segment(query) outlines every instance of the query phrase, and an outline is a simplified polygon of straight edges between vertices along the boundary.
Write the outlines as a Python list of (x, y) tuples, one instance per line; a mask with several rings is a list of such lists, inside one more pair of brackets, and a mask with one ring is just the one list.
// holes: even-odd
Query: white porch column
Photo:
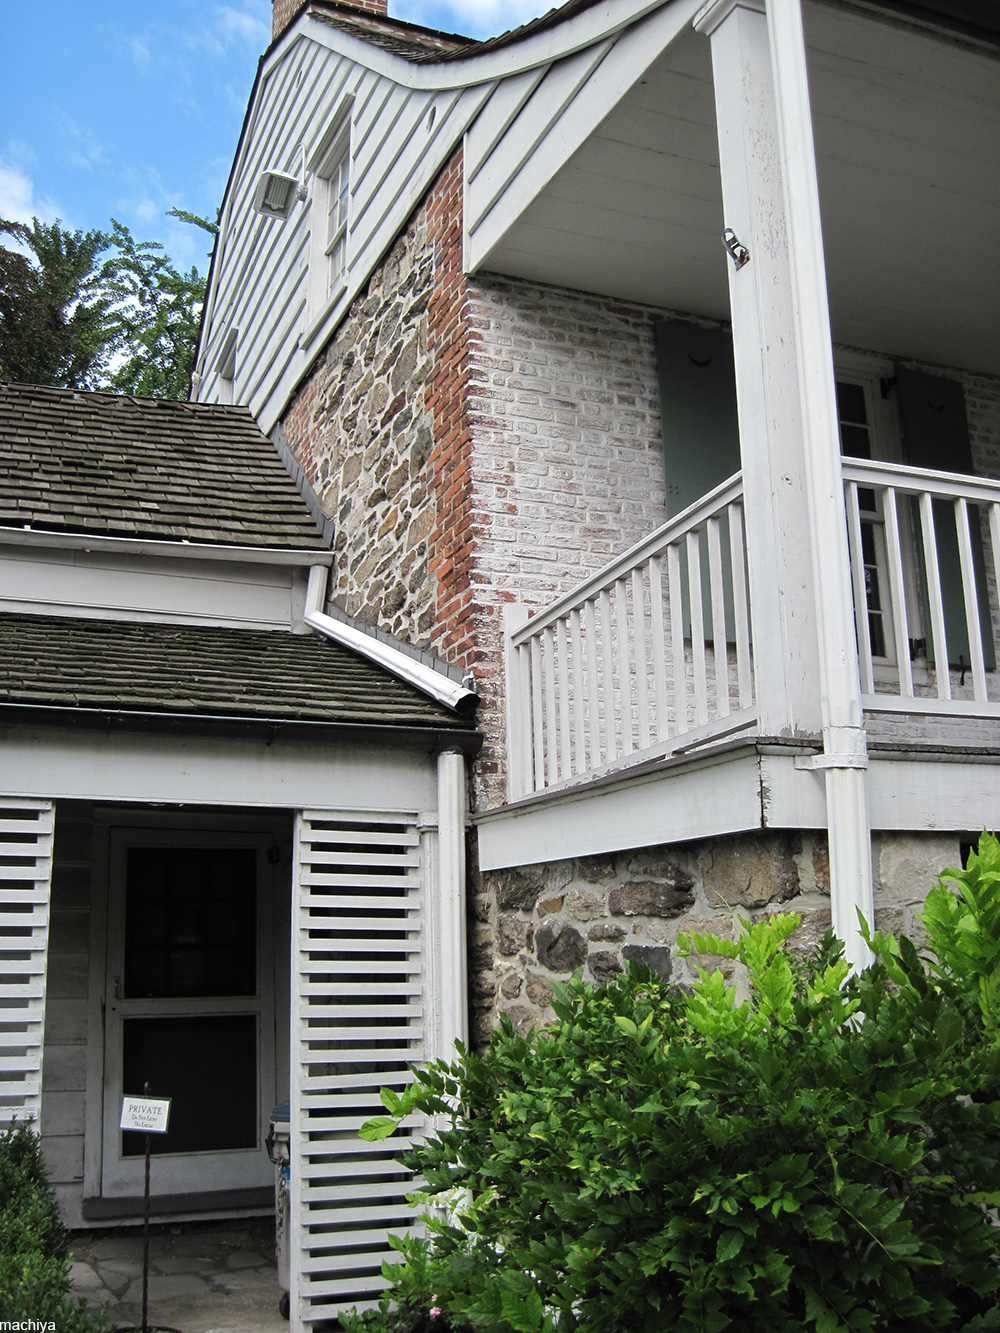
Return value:
[(872, 883), (865, 738), (861, 705), (825, 271), (800, 0), (769, 0), (765, 17), (764, 0), (708, 0), (694, 24), (711, 38), (725, 224), (750, 254), (743, 266), (728, 265), (743, 468), (756, 679), (761, 730), (766, 734), (822, 734), (824, 753), (813, 762), (825, 772), (834, 930), (845, 941), (852, 966), (863, 966), (869, 956), (857, 929), (857, 910), (872, 920)]
[(444, 750), (437, 758), (438, 796), (438, 851), (437, 890), (433, 910), (433, 935), (430, 943), (433, 954), (431, 970), (433, 990), (432, 1005), (437, 1038), (435, 1054), (449, 1061), (455, 1058), (455, 1041), (468, 1042), (466, 919), (465, 904), (466, 872), (466, 778), (464, 756), (459, 750)]

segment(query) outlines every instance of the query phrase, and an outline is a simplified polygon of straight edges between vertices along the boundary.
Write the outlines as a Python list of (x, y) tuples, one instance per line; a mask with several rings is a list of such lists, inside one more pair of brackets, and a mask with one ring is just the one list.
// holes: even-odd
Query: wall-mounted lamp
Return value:
[(254, 211), (264, 216), (284, 220), (289, 216), (296, 201), (304, 201), (307, 197), (305, 182), (304, 155), (304, 145), (299, 145), (302, 159), (300, 174), (296, 176), (274, 169), (263, 170), (256, 186), (253, 205)]

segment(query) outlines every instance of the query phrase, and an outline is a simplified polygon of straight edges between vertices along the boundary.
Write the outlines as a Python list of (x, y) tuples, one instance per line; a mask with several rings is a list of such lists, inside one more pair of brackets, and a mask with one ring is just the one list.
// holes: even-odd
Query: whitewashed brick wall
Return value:
[(613, 300), (500, 278), (471, 281), (468, 308), (473, 390), (470, 402), (475, 549), (473, 573), (480, 659), (476, 674), (485, 700), (479, 716), (487, 737), (477, 779), (477, 808), (493, 807), (504, 800), (503, 750), (502, 605), (511, 601), (540, 607), (584, 580), (617, 553), (666, 521), (663, 458), (653, 329), (662, 312)]

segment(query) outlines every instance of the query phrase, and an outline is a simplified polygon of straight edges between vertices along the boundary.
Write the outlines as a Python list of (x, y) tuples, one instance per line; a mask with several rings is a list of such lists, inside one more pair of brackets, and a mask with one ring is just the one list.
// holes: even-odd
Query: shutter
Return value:
[(729, 328), (704, 328), (685, 321), (667, 320), (656, 324), (656, 341), (668, 516), (676, 515), (738, 471), (741, 466), (739, 430), (732, 335)]
[(365, 1143), (356, 1132), (367, 1119), (382, 1112), (379, 1091), (386, 1084), (400, 1090), (411, 1080), (408, 1063), (423, 1059), (423, 978), (421, 966), (421, 847), (415, 816), (307, 811), (297, 817), (293, 898), (291, 1071), (292, 1313), (296, 1328), (336, 1316), (342, 1308), (373, 1306), (386, 1283), (381, 1274), (382, 1261), (394, 1255), (386, 1236), (416, 1230), (418, 1213), (405, 1200), (414, 1182), (395, 1160), (417, 1123), (381, 1143)]
[[(905, 459), (911, 466), (974, 475), (963, 388), (959, 382), (913, 370), (897, 368), (897, 385), (901, 428)], [(970, 666), (971, 658), (954, 505), (943, 499), (932, 503), (949, 660), (952, 667)], [(970, 504), (970, 533), (985, 665), (989, 671), (997, 666), (981, 535), (976, 517), (979, 507)], [(931, 623), (925, 590), (925, 624)]]
[(40, 1120), (46, 958), (47, 954), (54, 813), (50, 801), (0, 800), (0, 1124), (16, 1118)]

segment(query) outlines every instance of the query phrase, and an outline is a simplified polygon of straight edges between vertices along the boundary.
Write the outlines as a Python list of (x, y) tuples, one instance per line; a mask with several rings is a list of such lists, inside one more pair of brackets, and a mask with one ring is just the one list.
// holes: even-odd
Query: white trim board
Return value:
[[(486, 871), (688, 840), (712, 838), (762, 829), (821, 829), (827, 826), (825, 771), (796, 768), (795, 753), (742, 748), (735, 752), (610, 784), (533, 799), (481, 815), (477, 819), (480, 869)], [(875, 831), (937, 832), (1000, 827), (1000, 762), (992, 763), (980, 756), (930, 757), (918, 760), (901, 755), (871, 757), (868, 770), (871, 827)]]
[(271, 745), (259, 740), (126, 734), (19, 727), (0, 731), (0, 765), (4, 794), (98, 801), (297, 808), (328, 804), (363, 810), (369, 808), (437, 808), (436, 762), (430, 755), (393, 746), (382, 749), (327, 740), (319, 744), (274, 738)]

